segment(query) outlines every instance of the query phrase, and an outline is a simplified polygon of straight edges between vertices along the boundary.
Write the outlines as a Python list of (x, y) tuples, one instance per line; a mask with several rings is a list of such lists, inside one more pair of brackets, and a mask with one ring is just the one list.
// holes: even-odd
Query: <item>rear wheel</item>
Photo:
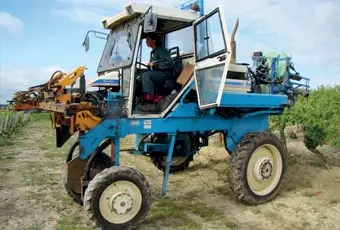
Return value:
[[(172, 159), (172, 163), (170, 167), (170, 173), (176, 172), (178, 171), (182, 171), (189, 167), (191, 161), (193, 161), (193, 156), (186, 156), (184, 157), (173, 157)], [(165, 156), (153, 156), (152, 158), (151, 156), (152, 163), (160, 170), (164, 172), (166, 167), (167, 157)]]
[[(176, 140), (174, 151), (172, 159), (172, 163), (170, 167), (170, 173), (171, 173), (184, 170), (189, 167), (191, 161), (193, 161), (193, 157), (192, 153), (194, 148), (193, 140), (194, 140), (193, 136), (192, 136), (188, 134), (179, 134)], [(164, 172), (165, 172), (166, 165), (167, 159), (167, 153), (160, 154), (158, 155), (157, 153), (151, 155), (151, 160), (154, 165), (160, 170)], [(168, 143), (170, 138), (166, 135), (161, 136), (156, 134), (156, 138), (151, 142), (158, 143)]]
[[(83, 204), (81, 197), (80, 187), (78, 185), (80, 185), (80, 177), (83, 173), (83, 169), (81, 172), (77, 172), (79, 179), (76, 184), (79, 188), (75, 189), (73, 185), (68, 181), (69, 171), (69, 167), (67, 167), (67, 164), (70, 164), (71, 161), (78, 161), (77, 165), (76, 167), (84, 169), (85, 165), (86, 165), (87, 161), (80, 161), (79, 157), (80, 153), (79, 148), (79, 140), (73, 144), (73, 145), (69, 151), (66, 161), (66, 165), (63, 172), (62, 178), (62, 182), (65, 189), (68, 195), (72, 198), (74, 202), (80, 205), (84, 205)], [(90, 170), (90, 179), (94, 178), (96, 174), (104, 169), (112, 166), (110, 157), (102, 151), (109, 145), (109, 141), (105, 141), (100, 147), (98, 151), (100, 151), (93, 160)]]
[(150, 209), (151, 203), (151, 187), (144, 176), (133, 168), (121, 166), (114, 166), (104, 170), (95, 176), (95, 177), (89, 184), (84, 197), (84, 207), (87, 214), (91, 221), (93, 221), (97, 227), (104, 229), (129, 229), (137, 227), (138, 224), (144, 220)]
[(259, 204), (267, 202), (275, 198), (277, 195), (283, 182), (286, 170), (287, 154), (286, 150), (282, 145), (279, 139), (274, 134), (268, 133), (252, 133), (247, 135), (246, 135), (236, 147), (230, 158), (230, 163), (228, 169), (228, 176), (229, 184), (236, 198), (242, 202), (248, 204)]

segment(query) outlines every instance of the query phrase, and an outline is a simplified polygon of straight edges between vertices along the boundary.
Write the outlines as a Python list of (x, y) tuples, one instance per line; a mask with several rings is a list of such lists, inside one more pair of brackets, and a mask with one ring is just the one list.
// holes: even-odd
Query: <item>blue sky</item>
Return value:
[[(30, 86), (45, 82), (55, 70), (60, 69), (70, 71), (80, 65), (88, 67), (86, 74), (89, 79), (93, 79), (96, 75), (96, 71), (102, 48), (104, 44), (102, 40), (91, 38), (91, 49), (86, 54), (81, 44), (88, 29), (102, 30), (100, 20), (103, 16), (114, 16), (130, 1), (104, 0), (12, 0), (0, 2), (0, 104), (9, 99), (15, 91), (25, 89)], [(266, 0), (252, 2), (245, 0), (226, 0), (222, 1), (210, 0), (205, 2), (205, 12), (209, 11), (220, 3), (224, 8), (229, 32), (236, 18), (240, 17), (240, 24), (237, 36), (237, 58), (239, 62), (251, 62), (250, 53), (257, 50), (268, 51), (284, 51), (291, 55), (298, 71), (307, 77), (311, 78), (311, 85), (315, 87), (322, 84), (340, 84), (340, 78), (338, 74), (340, 70), (340, 23), (340, 0), (288, 0), (284, 1)], [(184, 1), (179, 0), (169, 1), (139, 1), (162, 5), (175, 6)]]

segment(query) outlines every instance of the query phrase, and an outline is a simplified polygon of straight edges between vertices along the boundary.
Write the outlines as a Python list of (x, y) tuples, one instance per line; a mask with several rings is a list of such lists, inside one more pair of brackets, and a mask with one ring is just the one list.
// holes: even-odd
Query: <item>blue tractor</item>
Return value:
[[(70, 123), (64, 122), (57, 130), (57, 139), (58, 147), (62, 146), (73, 132), (75, 126), (79, 132), (79, 139), (70, 150), (66, 163), (65, 186), (69, 194), (77, 202), (83, 204), (88, 216), (100, 227), (106, 229), (124, 229), (137, 226), (147, 215), (151, 205), (151, 188), (146, 178), (134, 168), (120, 165), (120, 139), (132, 134), (136, 136), (136, 148), (133, 153), (149, 156), (154, 165), (164, 172), (162, 191), (165, 195), (169, 174), (186, 169), (202, 147), (208, 146), (210, 136), (218, 133), (223, 136), (225, 149), (230, 154), (228, 172), (229, 185), (236, 199), (247, 204), (260, 204), (272, 200), (278, 193), (283, 182), (287, 163), (287, 151), (278, 138), (268, 131), (270, 116), (282, 114), (285, 108), (294, 105), (296, 96), (300, 89), (304, 89), (308, 94), (308, 79), (302, 77), (295, 71), (290, 58), (284, 54), (253, 52), (253, 65), (235, 63), (236, 55), (234, 38), (238, 22), (229, 40), (223, 8), (217, 7), (207, 14), (203, 13), (203, 1), (184, 3), (179, 9), (138, 3), (132, 3), (126, 6), (123, 12), (112, 18), (107, 18), (102, 21), (103, 27), (110, 32), (103, 36), (106, 42), (98, 68), (98, 77), (88, 86), (99, 90), (84, 93), (76, 107), (71, 103), (64, 109), (53, 107), (59, 114), (64, 113), (64, 118), (71, 117)], [(159, 102), (142, 111), (140, 105), (144, 103), (138, 87), (139, 78), (147, 71), (154, 71), (146, 63), (150, 51), (145, 45), (145, 39), (148, 33), (156, 34), (171, 57), (175, 67), (172, 78), (157, 86), (157, 94), (161, 96)], [(111, 157), (103, 152), (109, 146), (111, 150)], [(87, 51), (89, 47), (88, 34), (84, 42)], [(90, 103), (92, 107), (85, 106), (84, 102)], [(79, 148), (79, 156), (75, 153)]]

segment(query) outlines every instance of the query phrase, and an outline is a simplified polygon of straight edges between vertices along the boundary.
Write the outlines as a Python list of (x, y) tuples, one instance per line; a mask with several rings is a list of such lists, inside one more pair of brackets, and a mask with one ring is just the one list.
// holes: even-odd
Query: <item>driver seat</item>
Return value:
[[(165, 110), (173, 101), (175, 99), (179, 92), (175, 92), (175, 93), (170, 92), (167, 96), (163, 95), (161, 99), (155, 103), (143, 105), (139, 105), (138, 110), (142, 112), (143, 113), (160, 113), (160, 112)], [(184, 65), (180, 74), (174, 83), (181, 86), (180, 87), (180, 88), (184, 87), (189, 81), (191, 78), (193, 74), (194, 70), (194, 65), (188, 63)], [(164, 84), (172, 84), (173, 80), (169, 80)], [(170, 89), (173, 90), (173, 85), (168, 85), (172, 88)]]
[(155, 85), (155, 94), (158, 95), (166, 96), (170, 94), (173, 90), (179, 90), (181, 87), (181, 85), (176, 82), (181, 73), (183, 68), (182, 61), (183, 60), (179, 59), (179, 47), (172, 47), (174, 48), (170, 48), (168, 51), (170, 55), (174, 60), (174, 64), (172, 74), (172, 79), (168, 80), (161, 84)]

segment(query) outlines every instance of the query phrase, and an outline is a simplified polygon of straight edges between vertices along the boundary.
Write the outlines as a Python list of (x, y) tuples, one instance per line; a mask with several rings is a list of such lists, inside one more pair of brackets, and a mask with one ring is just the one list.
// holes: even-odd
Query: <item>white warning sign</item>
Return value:
[(145, 120), (144, 123), (144, 129), (151, 129), (152, 127), (152, 121), (150, 120)]

